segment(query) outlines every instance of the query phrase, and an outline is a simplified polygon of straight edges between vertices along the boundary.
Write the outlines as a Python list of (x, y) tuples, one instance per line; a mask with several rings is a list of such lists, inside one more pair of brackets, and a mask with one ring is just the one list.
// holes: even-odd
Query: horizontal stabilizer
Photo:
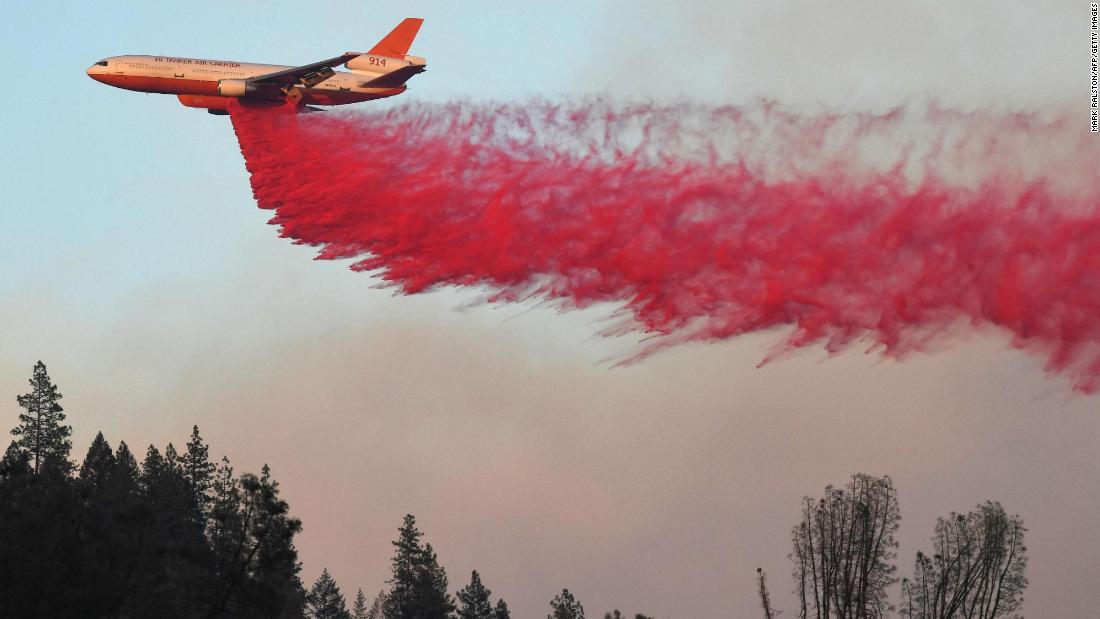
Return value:
[(426, 67), (422, 65), (411, 65), (396, 70), (360, 84), (363, 87), (378, 87), (391, 88), (398, 87), (406, 83), (409, 79), (415, 75), (425, 71)]

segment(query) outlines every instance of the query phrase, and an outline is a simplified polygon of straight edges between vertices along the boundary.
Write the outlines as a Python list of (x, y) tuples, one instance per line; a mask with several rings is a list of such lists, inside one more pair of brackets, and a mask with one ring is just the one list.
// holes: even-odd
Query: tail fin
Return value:
[(399, 58), (403, 58), (407, 53), (423, 22), (422, 18), (406, 18), (399, 24), (367, 53)]

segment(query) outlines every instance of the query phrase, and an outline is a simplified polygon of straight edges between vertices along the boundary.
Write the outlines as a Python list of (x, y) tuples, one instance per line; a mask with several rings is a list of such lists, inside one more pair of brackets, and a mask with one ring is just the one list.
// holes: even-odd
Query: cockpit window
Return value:
[(97, 62), (96, 65), (105, 67), (108, 66), (108, 61), (104, 60)]

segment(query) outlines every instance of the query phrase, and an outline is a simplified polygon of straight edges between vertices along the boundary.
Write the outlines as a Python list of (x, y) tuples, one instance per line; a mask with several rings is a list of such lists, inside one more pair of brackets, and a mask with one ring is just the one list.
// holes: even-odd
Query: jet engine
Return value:
[(259, 90), (257, 85), (247, 80), (227, 79), (218, 81), (217, 93), (222, 96), (233, 97), (240, 97), (256, 93)]

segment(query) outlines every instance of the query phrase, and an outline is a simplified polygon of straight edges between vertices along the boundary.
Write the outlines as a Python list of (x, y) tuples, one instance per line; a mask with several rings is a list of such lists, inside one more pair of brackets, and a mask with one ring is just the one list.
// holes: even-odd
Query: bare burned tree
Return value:
[(998, 502), (986, 502), (967, 514), (952, 513), (948, 518), (938, 518), (933, 537), (934, 554), (930, 557), (918, 551), (913, 579), (903, 581), (902, 591), (903, 603), (902, 614), (917, 619), (945, 619), (955, 617), (990, 619), (1008, 616), (1020, 608), (1023, 592), (1028, 583), (1025, 576), (1026, 550), (1023, 541), (1025, 529), (1019, 516), (1008, 516)]
[(757, 568), (758, 588), (765, 619), (773, 619), (779, 613), (772, 608), (769, 594), (766, 583), (766, 574), (761, 568)]
[(827, 486), (822, 499), (804, 498), (801, 520), (792, 530), (795, 592), (800, 602), (800, 617), (820, 619), (879, 619), (893, 610), (885, 590), (897, 580), (894, 576), (897, 544), (894, 537), (899, 525), (900, 515), (896, 492), (890, 478), (856, 474), (843, 489)]

